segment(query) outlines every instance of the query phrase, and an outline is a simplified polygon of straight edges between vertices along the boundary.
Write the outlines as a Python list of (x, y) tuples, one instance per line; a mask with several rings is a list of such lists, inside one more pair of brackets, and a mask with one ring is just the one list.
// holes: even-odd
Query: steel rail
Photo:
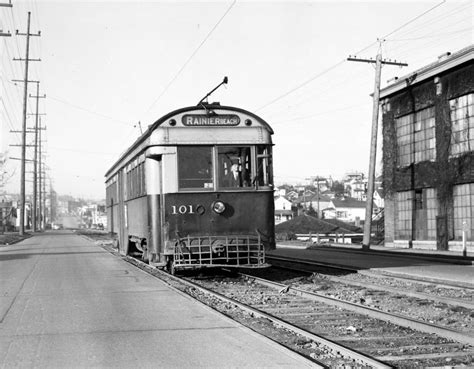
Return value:
[[(325, 275), (325, 278), (340, 283), (360, 287), (374, 289), (372, 290), (386, 291), (399, 294), (410, 297), (427, 299), (435, 302), (462, 307), (469, 309), (474, 309), (474, 304), (473, 302), (450, 298), (446, 297), (434, 296), (430, 294), (419, 292), (412, 292), (393, 287), (379, 285), (368, 282), (364, 282), (350, 281), (340, 277), (329, 275)], [(276, 267), (293, 271), (301, 272), (301, 270), (287, 266), (273, 265)], [(359, 271), (359, 274), (368, 276), (369, 277), (375, 277), (370, 272), (366, 273)], [(434, 283), (432, 283), (414, 280), (414, 282), (431, 285)], [(400, 279), (396, 277), (387, 276), (393, 279)], [(375, 278), (379, 278), (378, 274)], [(403, 278), (402, 281), (406, 281)]]
[(377, 285), (372, 283), (366, 282), (348, 281), (343, 278), (332, 276), (324, 276), (328, 279), (339, 283), (376, 290), (394, 293), (410, 297), (419, 298), (425, 299), (440, 303), (457, 306), (464, 307), (468, 309), (474, 309), (474, 303), (472, 302), (449, 298), (446, 297), (434, 296), (427, 293), (406, 291), (402, 289), (388, 286)]
[[(307, 331), (272, 315), (251, 307), (233, 299), (225, 296), (217, 292), (209, 290), (197, 284), (168, 273), (144, 263), (134, 258), (125, 256), (124, 259), (133, 264), (148, 271), (152, 271), (155, 275), (159, 274), (164, 277), (193, 288), (219, 299), (219, 300), (233, 304), (243, 310), (257, 317), (267, 319), (273, 323), (311, 340), (326, 346), (334, 351), (370, 366), (382, 369), (393, 367), (364, 354), (353, 350), (342, 345), (310, 332)], [(316, 362), (321, 368), (325, 368), (326, 366), (318, 362)]]
[(267, 286), (281, 291), (290, 292), (296, 295), (331, 305), (385, 321), (388, 321), (394, 324), (431, 334), (435, 334), (439, 336), (470, 345), (474, 343), (474, 334), (468, 334), (447, 328), (436, 326), (438, 325), (423, 322), (396, 314), (386, 312), (373, 308), (360, 305), (339, 299), (326, 296), (313, 292), (306, 291), (287, 285), (244, 274), (241, 275)]
[(428, 284), (430, 285), (435, 284), (442, 287), (467, 289), (470, 290), (474, 290), (471, 284), (455, 283), (452, 284), (445, 281), (433, 279), (420, 279), (402, 275), (393, 272), (377, 270), (378, 271), (370, 270), (363, 270), (339, 264), (335, 264), (295, 258), (289, 257), (284, 257), (266, 254), (267, 261), (273, 260), (287, 262), (299, 263), (304, 265), (325, 267), (333, 269), (338, 269), (343, 271), (347, 271), (363, 275), (380, 277), (381, 275), (389, 277), (394, 279), (398, 279), (406, 281), (410, 281), (422, 284)]

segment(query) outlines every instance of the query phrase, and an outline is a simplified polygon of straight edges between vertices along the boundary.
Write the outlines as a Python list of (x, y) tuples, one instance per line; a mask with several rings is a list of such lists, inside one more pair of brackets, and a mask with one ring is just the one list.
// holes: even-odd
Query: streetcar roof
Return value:
[[(147, 130), (128, 148), (121, 154), (119, 159), (112, 165), (105, 175), (107, 177), (120, 167), (120, 163), (136, 149), (148, 139), (150, 138), (151, 134), (163, 124), (174, 116), (184, 113), (199, 110), (206, 112), (215, 110), (226, 111), (244, 114), (249, 116), (256, 120), (262, 127), (268, 131), (270, 135), (274, 133), (272, 129), (268, 123), (260, 117), (255, 114), (244, 109), (227, 106), (222, 106), (217, 103), (208, 104), (204, 103), (199, 106), (190, 106), (172, 111), (160, 118), (152, 124), (148, 126)], [(222, 128), (221, 126), (216, 128)]]

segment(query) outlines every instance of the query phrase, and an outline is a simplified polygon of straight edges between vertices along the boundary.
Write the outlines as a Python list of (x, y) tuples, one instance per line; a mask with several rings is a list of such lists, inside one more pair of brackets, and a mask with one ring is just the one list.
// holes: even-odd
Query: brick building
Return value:
[(399, 79), (381, 91), (381, 98), (383, 133), (383, 185), (385, 193), (385, 245), (444, 250), (461, 250), (463, 230), (467, 238), (467, 249), (474, 252), (474, 45), (457, 52), (441, 56), (436, 63), (427, 66), (404, 78)]

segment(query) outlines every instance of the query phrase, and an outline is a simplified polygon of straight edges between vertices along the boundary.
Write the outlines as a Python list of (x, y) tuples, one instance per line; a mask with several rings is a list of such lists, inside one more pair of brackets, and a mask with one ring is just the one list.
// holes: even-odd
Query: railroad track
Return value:
[[(312, 359), (318, 365), (325, 367), (424, 367), (466, 365), (473, 364), (474, 350), (471, 345), (474, 341), (471, 331), (462, 332), (432, 324), (406, 319), (407, 323), (400, 323), (398, 314), (387, 314), (367, 307), (337, 299), (332, 300), (311, 291), (304, 291), (301, 286), (297, 288), (284, 283), (277, 283), (253, 276), (205, 278), (185, 281), (153, 268), (134, 259), (126, 258), (131, 262), (180, 290), (185, 292), (258, 332)], [(295, 278), (288, 278), (292, 284), (301, 284), (302, 279), (315, 276), (310, 274), (303, 278), (301, 274)], [(425, 331), (427, 326), (432, 331)]]
[(201, 285), (249, 305), (258, 310), (270, 314), (314, 334), (342, 344), (356, 351), (395, 367), (418, 367), (456, 365), (467, 365), (473, 362), (474, 350), (470, 345), (474, 340), (474, 336), (469, 332), (461, 332), (434, 324), (423, 322), (396, 314), (388, 313), (362, 305), (325, 296), (265, 279), (245, 275), (238, 279), (206, 280), (198, 281)]
[(434, 279), (422, 279), (411, 276), (402, 275), (388, 271), (378, 270), (363, 270), (340, 264), (334, 264), (326, 262), (318, 262), (313, 260), (309, 260), (271, 255), (266, 255), (266, 260), (276, 266), (287, 267), (290, 269), (295, 269), (304, 271), (313, 272), (316, 270), (326, 269), (350, 273), (354, 273), (374, 277), (389, 277), (395, 280), (414, 282), (426, 285), (433, 285), (433, 284), (450, 288), (461, 288), (473, 290), (472, 284), (466, 283), (451, 283), (447, 281), (442, 281)]
[(131, 257), (125, 257), (124, 259), (142, 269), (164, 281), (178, 290), (184, 292), (211, 307), (230, 317), (251, 329), (294, 351), (299, 353), (315, 363), (315, 367), (326, 368), (330, 367), (347, 368), (391, 368), (391, 366), (379, 360), (373, 358), (346, 346), (310, 332), (275, 316), (211, 289), (207, 288), (201, 284), (191, 280), (171, 275)]

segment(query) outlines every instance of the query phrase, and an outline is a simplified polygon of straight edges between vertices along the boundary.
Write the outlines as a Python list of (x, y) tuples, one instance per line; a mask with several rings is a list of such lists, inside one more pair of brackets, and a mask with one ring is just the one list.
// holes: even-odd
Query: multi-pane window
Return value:
[(462, 240), (463, 229), (466, 229), (466, 237), (468, 240), (472, 240), (473, 224), (474, 188), (474, 183), (469, 183), (471, 184), (456, 185), (453, 189), (454, 217), (454, 235), (456, 240)]
[(405, 191), (401, 192), (397, 192), (397, 196), (396, 209), (398, 217), (397, 222), (395, 237), (398, 239), (411, 239), (412, 235), (412, 227), (413, 205), (413, 201), (414, 191)]
[(451, 131), (451, 141), (450, 152), (451, 156), (457, 156), (474, 150), (474, 92), (451, 100), (450, 101)]
[(432, 160), (433, 162), (436, 158), (435, 139), (435, 125), (434, 108), (431, 107), (415, 113), (414, 131), (415, 151), (415, 163)]
[(111, 206), (117, 203), (118, 202), (117, 193), (117, 182), (116, 178), (114, 178), (107, 184), (106, 191), (106, 204), (107, 206)]
[(436, 218), (438, 214), (438, 209), (437, 190), (433, 188), (426, 188), (424, 189), (418, 189), (414, 191), (409, 191), (397, 192), (397, 198), (396, 209), (398, 218), (397, 222), (395, 235), (397, 239), (435, 240), (437, 236), (436, 222)]
[(412, 163), (412, 129), (413, 115), (411, 114), (396, 119), (395, 123), (396, 125), (396, 129), (398, 152), (398, 166), (406, 166)]
[(398, 166), (407, 166), (414, 162), (416, 163), (429, 160), (435, 160), (436, 156), (435, 139), (435, 125), (434, 108), (430, 107), (419, 111), (413, 114), (410, 114), (397, 118), (395, 122), (396, 126), (397, 143), (398, 147)]
[(272, 159), (271, 146), (257, 146), (257, 168), (256, 177), (253, 181), (259, 186), (268, 186), (273, 185), (272, 180)]
[(133, 164), (136, 166), (126, 171), (126, 179), (125, 184), (126, 182), (125, 191), (127, 200), (135, 198), (142, 196), (146, 194), (145, 179), (144, 162), (137, 165)]
[(427, 239), (431, 240), (435, 240), (437, 236), (436, 223), (436, 217), (438, 214), (438, 210), (437, 189), (429, 188), (424, 190), (425, 194), (426, 204), (427, 231)]

